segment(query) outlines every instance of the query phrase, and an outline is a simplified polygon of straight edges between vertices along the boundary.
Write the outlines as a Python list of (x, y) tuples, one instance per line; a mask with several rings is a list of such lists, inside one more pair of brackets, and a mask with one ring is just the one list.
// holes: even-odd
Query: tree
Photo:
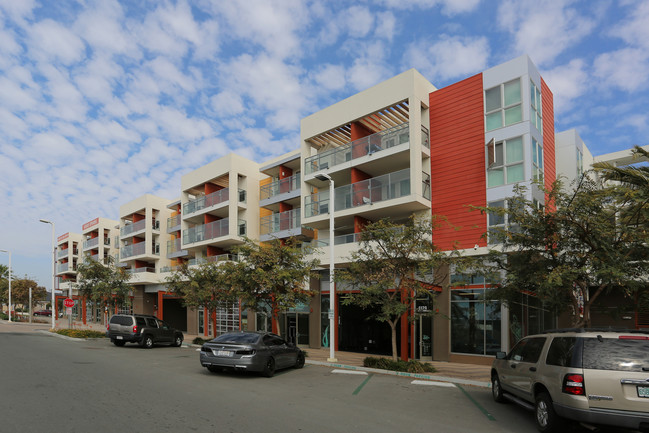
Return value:
[(131, 274), (127, 273), (124, 268), (116, 267), (112, 257), (107, 257), (105, 264), (99, 261), (90, 259), (78, 265), (77, 270), (77, 281), (75, 285), (79, 292), (84, 298), (89, 299), (95, 304), (99, 304), (112, 310), (117, 306), (124, 305), (130, 292), (131, 288), (128, 282), (131, 278)]
[(12, 279), (12, 304), (20, 304), (24, 309), (29, 303), (29, 289), (32, 288), (32, 300), (44, 299), (46, 295), (46, 290), (44, 286), (39, 286), (36, 281), (25, 276), (24, 278)]
[[(223, 267), (224, 262), (207, 262), (191, 268), (184, 264), (179, 269), (166, 279), (168, 289), (182, 297), (184, 303), (187, 307), (194, 308), (205, 307), (211, 313), (215, 313), (217, 309), (229, 308), (238, 301), (238, 294), (231, 288), (230, 275)], [(216, 336), (216, 320), (213, 320), (213, 332)]]
[(296, 307), (299, 303), (305, 303), (315, 294), (309, 289), (308, 282), (311, 275), (320, 262), (318, 259), (307, 260), (306, 255), (310, 253), (310, 249), (302, 248), (294, 238), (290, 238), (283, 243), (277, 239), (259, 245), (246, 237), (244, 244), (234, 247), (233, 252), (239, 256), (240, 262), (227, 262), (223, 264), (224, 272), (228, 273), (232, 287), (236, 292), (241, 302), (242, 308), (250, 309), (258, 312), (265, 311), (270, 311), (274, 320), (278, 323), (280, 313)]
[(481, 267), (483, 272), (490, 275), (495, 284), (489, 295), (509, 304), (517, 301), (523, 292), (532, 293), (548, 307), (559, 313), (571, 308), (573, 312), (573, 327), (590, 326), (592, 308), (603, 294), (618, 292), (630, 297), (645, 284), (641, 281), (648, 272), (649, 247), (645, 230), (638, 230), (635, 219), (628, 213), (618, 211), (631, 203), (630, 195), (620, 194), (602, 183), (584, 175), (572, 191), (564, 191), (560, 181), (556, 181), (546, 193), (548, 206), (544, 208), (525, 197), (525, 187), (517, 187), (514, 196), (507, 201), (506, 207), (486, 207), (481, 210), (506, 221), (506, 226), (492, 227), (487, 234), (491, 248)]
[(0, 264), (0, 304), (8, 304), (8, 278), (9, 274), (8, 270), (8, 266)]
[(397, 337), (396, 328), (402, 316), (408, 312), (416, 299), (426, 297), (433, 301), (435, 291), (447, 280), (444, 268), (448, 269), (452, 256), (439, 251), (432, 241), (432, 233), (435, 223), (429, 219), (418, 220), (413, 217), (404, 224), (397, 224), (385, 219), (367, 225), (361, 233), (358, 249), (351, 254), (349, 266), (336, 272), (335, 280), (350, 289), (351, 293), (342, 303), (347, 304), (354, 304), (374, 312), (371, 317), (381, 322), (386, 322), (390, 325), (392, 334), (392, 359), (397, 360)]

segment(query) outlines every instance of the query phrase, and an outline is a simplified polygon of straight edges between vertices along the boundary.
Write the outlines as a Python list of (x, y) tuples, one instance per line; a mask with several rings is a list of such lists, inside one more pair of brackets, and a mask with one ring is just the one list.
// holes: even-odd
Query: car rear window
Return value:
[(212, 342), (219, 343), (233, 343), (252, 344), (256, 343), (259, 339), (260, 335), (252, 333), (238, 333), (236, 334), (224, 334), (213, 339)]
[(631, 339), (591, 338), (584, 338), (583, 361), (583, 369), (589, 369), (643, 372), (643, 367), (649, 369), (649, 340), (643, 339), (634, 339), (632, 335)]
[(132, 324), (132, 318), (129, 316), (118, 316), (116, 315), (111, 317), (110, 322), (112, 324), (116, 324), (128, 326)]

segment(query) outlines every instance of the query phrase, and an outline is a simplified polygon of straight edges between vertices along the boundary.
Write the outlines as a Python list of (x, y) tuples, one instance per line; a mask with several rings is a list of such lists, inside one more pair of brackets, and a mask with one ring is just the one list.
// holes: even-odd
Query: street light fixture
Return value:
[(52, 247), (53, 251), (52, 262), (52, 276), (51, 295), (51, 299), (52, 307), (51, 305), (52, 315), (52, 324), (51, 328), (54, 329), (55, 327), (56, 314), (55, 313), (56, 310), (55, 305), (55, 267), (56, 257), (55, 234), (55, 224), (49, 220), (40, 219), (39, 221), (43, 223), (50, 224), (52, 228)]
[(329, 339), (330, 353), (328, 361), (331, 362), (336, 362), (334, 345), (335, 343), (335, 297), (334, 274), (334, 193), (334, 180), (327, 174), (322, 173), (315, 176), (318, 180), (329, 182), (330, 199), (329, 200), (329, 217), (330, 233), (329, 237), (330, 263), (329, 275), (330, 279), (329, 315), (329, 323), (330, 335)]
[(12, 296), (11, 287), (12, 280), (11, 257), (11, 251), (2, 249), (0, 249), (0, 252), (4, 252), (8, 253), (9, 260), (8, 263), (8, 302), (9, 312), (8, 310), (9, 316), (9, 323), (11, 323), (12, 301), (12, 299), (11, 294)]

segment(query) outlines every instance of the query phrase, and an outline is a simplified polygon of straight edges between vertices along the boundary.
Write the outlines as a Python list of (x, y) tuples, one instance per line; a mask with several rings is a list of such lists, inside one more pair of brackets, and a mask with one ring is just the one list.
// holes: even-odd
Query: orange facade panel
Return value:
[(430, 106), (431, 175), (432, 197), (432, 214), (446, 217), (448, 223), (444, 223), (432, 233), (435, 244), (442, 250), (449, 250), (453, 248), (472, 248), (475, 244), (486, 245), (482, 237), (486, 229), (486, 216), (477, 211), (472, 210), (471, 206), (486, 206), (486, 181), (484, 147), (484, 115), (482, 73), (431, 93), (429, 98)]
[(544, 164), (544, 178), (546, 188), (549, 188), (556, 178), (555, 147), (554, 123), (553, 94), (543, 79), (541, 79), (542, 111), (542, 116)]

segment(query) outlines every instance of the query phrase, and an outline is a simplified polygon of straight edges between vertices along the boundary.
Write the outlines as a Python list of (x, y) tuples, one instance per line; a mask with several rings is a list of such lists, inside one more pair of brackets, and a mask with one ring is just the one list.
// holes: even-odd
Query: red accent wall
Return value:
[[(373, 132), (363, 125), (357, 122), (352, 122), (350, 126), (350, 130), (351, 140), (354, 141), (367, 136), (371, 135)], [(352, 157), (357, 158), (367, 154), (368, 152), (367, 146), (357, 145), (352, 147)]]
[(451, 250), (457, 241), (457, 248), (471, 248), (476, 244), (483, 246), (487, 244), (481, 237), (486, 229), (486, 216), (477, 211), (472, 211), (467, 205), (486, 206), (486, 182), (483, 90), (482, 73), (431, 93), (429, 98), (430, 102), (431, 180), (432, 192), (432, 215), (445, 216), (451, 225), (443, 223), (433, 234), (434, 243), (443, 250)]
[(215, 256), (219, 255), (227, 253), (222, 249), (214, 246), (208, 245), (206, 254), (208, 257), (211, 256)]
[(224, 188), (221, 186), (210, 183), (206, 183), (204, 186), (204, 191), (205, 195), (207, 195), (222, 189)]
[[(543, 130), (544, 173), (544, 180), (546, 188), (550, 187), (552, 183), (556, 178), (555, 141), (554, 114), (553, 99), (553, 94), (545, 82), (541, 77), (542, 112)], [(546, 205), (549, 210), (554, 210), (554, 205), (547, 202), (547, 196), (546, 199)]]
[(355, 215), (354, 218), (354, 233), (358, 233), (362, 232), (366, 225), (370, 223), (371, 221), (365, 218)]
[(135, 223), (145, 219), (145, 216), (140, 214), (133, 214), (133, 223)]
[(279, 179), (282, 179), (287, 178), (293, 175), (293, 171), (289, 168), (282, 165), (280, 165), (279, 170)]

